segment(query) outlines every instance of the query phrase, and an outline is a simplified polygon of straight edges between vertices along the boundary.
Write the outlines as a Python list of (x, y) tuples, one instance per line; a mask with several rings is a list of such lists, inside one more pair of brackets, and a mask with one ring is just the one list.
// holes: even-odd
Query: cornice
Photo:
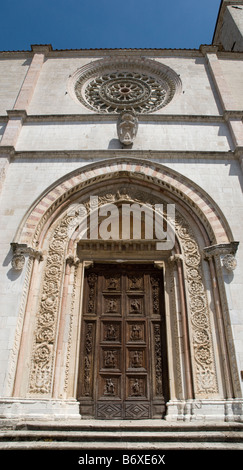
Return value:
[(171, 48), (163, 49), (161, 48), (127, 49), (59, 49), (53, 50), (51, 45), (37, 45), (31, 46), (32, 50), (12, 51), (0, 51), (0, 59), (7, 59), (32, 58), (35, 53), (43, 53), (46, 58), (98, 58), (112, 58), (121, 56), (145, 58), (164, 58), (171, 57), (186, 58), (203, 57), (208, 53), (215, 53), (222, 58), (226, 58), (243, 59), (243, 53), (236, 51), (225, 51), (221, 45), (213, 44), (206, 45), (202, 44), (198, 49), (169, 49)]
[[(0, 51), (0, 58), (12, 58), (26, 56), (32, 57), (36, 53), (44, 53), (46, 57), (54, 58), (63, 57), (71, 58), (76, 57), (93, 57), (97, 58), (126, 56), (145, 57), (166, 57), (171, 56), (202, 57), (202, 52), (198, 49), (179, 49), (165, 48), (167, 49), (159, 48), (127, 48), (121, 49), (117, 48), (91, 49), (59, 49), (53, 50), (51, 45), (35, 45), (31, 46), (31, 50), (13, 51)], [(211, 47), (210, 45), (205, 47)]]
[[(59, 114), (37, 115), (28, 115), (23, 111), (14, 111), (8, 111), (8, 116), (0, 116), (0, 122), (4, 122), (8, 120), (8, 117), (23, 117), (26, 123), (37, 122), (112, 122), (117, 122), (117, 115), (111, 114), (101, 114), (93, 112), (82, 114)], [(230, 110), (232, 111), (227, 111), (222, 115), (210, 115), (166, 114), (139, 114), (138, 116), (139, 122), (205, 122), (220, 123), (224, 121), (224, 119), (231, 117), (239, 118), (243, 117), (243, 111), (238, 111)]]
[[(124, 149), (90, 150), (74, 150), (62, 151), (58, 150), (36, 151), (15, 151), (11, 154), (12, 160), (31, 159), (35, 161), (38, 159), (42, 160), (49, 159), (62, 159), (73, 161), (73, 160), (80, 161), (86, 160), (90, 162), (106, 159), (119, 158), (139, 159), (150, 160), (156, 159), (167, 160), (180, 159), (207, 160), (234, 160), (239, 158), (238, 152), (238, 148), (234, 151), (223, 152), (217, 151), (182, 151), (140, 150)], [(1, 155), (1, 151), (4, 147), (0, 147), (0, 157)]]

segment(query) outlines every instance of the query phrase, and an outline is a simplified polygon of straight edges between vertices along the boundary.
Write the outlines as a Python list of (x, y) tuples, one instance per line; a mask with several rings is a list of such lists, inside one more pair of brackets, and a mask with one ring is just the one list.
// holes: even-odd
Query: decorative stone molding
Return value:
[(85, 166), (85, 169), (80, 168), (72, 172), (67, 176), (63, 177), (58, 183), (51, 186), (45, 194), (28, 212), (17, 232), (14, 241), (21, 243), (27, 243), (28, 245), (37, 246), (38, 240), (43, 226), (60, 204), (67, 200), (75, 194), (91, 185), (110, 181), (115, 182), (123, 177), (133, 178), (153, 185), (155, 190), (159, 190), (167, 191), (186, 203), (196, 214), (199, 218), (207, 231), (210, 238), (214, 243), (228, 243), (228, 239), (232, 239), (232, 234), (226, 219), (215, 203), (208, 194), (192, 182), (172, 169), (167, 168), (160, 164), (146, 161), (136, 158), (125, 157), (98, 162)]
[(12, 268), (17, 271), (21, 271), (23, 269), (25, 262), (25, 255), (29, 256), (29, 257), (37, 259), (41, 262), (43, 260), (43, 256), (42, 252), (34, 249), (26, 244), (11, 243), (12, 251), (13, 251), (13, 255), (11, 263), (12, 264)]
[(11, 397), (12, 398), (0, 398), (0, 415), (10, 421), (13, 420), (26, 420), (30, 421), (47, 420), (55, 421), (57, 418), (64, 421), (67, 420), (75, 420), (80, 421), (79, 404), (75, 399), (44, 399), (39, 398), (38, 400), (29, 398), (27, 399)]
[(117, 131), (120, 142), (125, 145), (131, 145), (133, 142), (136, 136), (138, 128), (138, 120), (137, 118), (133, 113), (129, 112), (124, 112), (119, 116), (117, 124)]
[(170, 68), (154, 60), (143, 58), (132, 59), (127, 56), (120, 57), (108, 58), (91, 62), (75, 72), (69, 82), (69, 92), (72, 98), (92, 110), (101, 113), (119, 113), (123, 110), (128, 110), (137, 113), (146, 113), (155, 111), (163, 107), (171, 101), (175, 94), (181, 91), (181, 81), (178, 75)]
[(189, 323), (191, 332), (192, 352), (192, 363), (194, 374), (194, 380), (195, 396), (205, 398), (213, 395), (218, 394), (218, 387), (212, 339), (209, 310), (208, 308), (206, 291), (204, 285), (202, 274), (200, 251), (193, 233), (191, 229), (188, 225), (185, 220), (177, 216), (176, 223), (176, 232), (180, 240), (183, 252), (184, 267), (186, 280), (186, 286), (188, 295)]
[[(52, 382), (52, 375), (54, 356), (54, 349), (56, 340), (58, 316), (59, 311), (60, 295), (62, 284), (62, 278), (65, 267), (65, 249), (68, 238), (68, 233), (69, 225), (75, 216), (67, 216), (58, 224), (55, 230), (49, 246), (43, 279), (39, 309), (37, 314), (36, 323), (35, 335), (31, 360), (31, 365), (29, 387), (29, 394), (45, 395), (51, 392)], [(76, 258), (68, 256), (67, 261), (76, 264)]]
[(71, 357), (72, 339), (72, 335), (74, 324), (74, 314), (75, 302), (75, 298), (77, 287), (77, 274), (78, 268), (80, 261), (77, 257), (76, 259), (76, 263), (72, 264), (73, 268), (73, 281), (72, 286), (71, 301), (70, 310), (68, 315), (69, 319), (69, 323), (68, 340), (66, 358), (65, 374), (64, 385), (64, 392), (66, 392), (67, 394), (69, 381), (70, 363)]
[(215, 423), (230, 422), (243, 422), (243, 399), (230, 399), (226, 400), (214, 399), (193, 399), (191, 400), (170, 400), (167, 404), (167, 412), (166, 421), (196, 421), (198, 422), (203, 421)]

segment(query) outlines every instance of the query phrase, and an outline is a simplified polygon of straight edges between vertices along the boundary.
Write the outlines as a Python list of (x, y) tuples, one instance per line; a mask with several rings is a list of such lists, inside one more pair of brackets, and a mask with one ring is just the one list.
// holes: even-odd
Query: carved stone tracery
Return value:
[(181, 82), (179, 76), (169, 67), (154, 60), (146, 59), (138, 59), (135, 61), (127, 57), (122, 57), (118, 59), (108, 59), (98, 60), (86, 65), (80, 69), (70, 78), (69, 89), (72, 98), (80, 102), (85, 106), (100, 113), (119, 113), (124, 110), (128, 110), (137, 113), (146, 113), (154, 111), (166, 105), (181, 88)]

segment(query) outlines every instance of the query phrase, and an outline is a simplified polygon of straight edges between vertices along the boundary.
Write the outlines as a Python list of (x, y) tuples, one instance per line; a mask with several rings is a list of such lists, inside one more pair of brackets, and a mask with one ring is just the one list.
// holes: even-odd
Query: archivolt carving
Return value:
[(177, 216), (176, 226), (177, 234), (180, 240), (183, 251), (184, 259), (185, 273), (189, 300), (190, 318), (189, 316), (192, 339), (194, 362), (194, 369), (196, 378), (195, 383), (196, 390), (195, 391), (197, 396), (210, 394), (218, 392), (218, 388), (216, 376), (213, 347), (212, 342), (209, 314), (206, 294), (203, 282), (201, 266), (201, 259), (198, 246), (191, 230), (184, 220)]
[[(88, 165), (84, 171), (79, 168), (71, 173), (68, 178), (62, 178), (58, 184), (51, 187), (46, 195), (39, 200), (37, 204), (30, 208), (16, 234), (15, 238), (15, 242), (22, 243), (27, 243), (35, 248), (39, 246), (38, 243), (41, 231), (56, 209), (80, 191), (88, 189), (91, 185), (98, 184), (108, 184), (111, 179), (113, 184), (115, 180), (120, 181), (121, 178), (134, 179), (152, 184), (159, 192), (161, 187), (166, 195), (167, 192), (182, 201), (191, 208), (199, 218), (213, 243), (216, 243), (220, 237), (221, 242), (228, 243), (228, 240), (233, 238), (232, 234), (225, 218), (220, 210), (208, 196), (185, 178), (173, 170), (166, 168), (159, 164), (153, 164), (133, 158), (124, 157), (121, 159), (116, 158), (105, 162)], [(46, 208), (43, 215), (43, 204)], [(201, 210), (202, 203), (204, 209)]]

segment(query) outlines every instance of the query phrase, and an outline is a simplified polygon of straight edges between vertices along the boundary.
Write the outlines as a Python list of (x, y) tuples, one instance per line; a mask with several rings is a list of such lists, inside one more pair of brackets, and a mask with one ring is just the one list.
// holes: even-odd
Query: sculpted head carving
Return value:
[(12, 268), (17, 271), (21, 271), (23, 269), (25, 262), (25, 256), (22, 254), (15, 254), (12, 259), (11, 264), (12, 264)]
[(228, 254), (224, 256), (222, 261), (224, 266), (228, 271), (232, 271), (236, 269), (237, 265), (237, 262), (235, 258), (232, 254)]
[(25, 255), (29, 256), (30, 257), (35, 258), (41, 261), (43, 260), (43, 256), (42, 252), (34, 249), (35, 248), (30, 247), (26, 244), (21, 244), (14, 242), (11, 245), (13, 253), (12, 260), (11, 259), (12, 268), (17, 271), (21, 271), (23, 269), (25, 262)]
[(136, 116), (131, 112), (123, 112), (119, 117), (117, 125), (117, 131), (120, 142), (124, 144), (125, 145), (131, 145), (133, 142), (136, 136), (138, 128), (138, 120)]

